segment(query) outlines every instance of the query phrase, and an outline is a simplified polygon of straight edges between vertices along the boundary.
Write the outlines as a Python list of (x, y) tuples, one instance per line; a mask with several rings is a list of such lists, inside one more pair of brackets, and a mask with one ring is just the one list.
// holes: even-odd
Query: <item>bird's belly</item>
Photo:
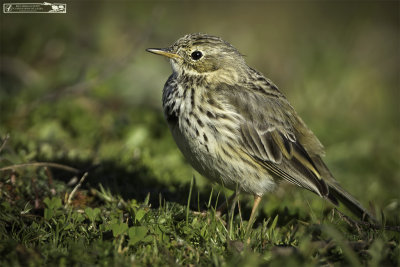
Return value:
[[(248, 157), (246, 154), (240, 155), (231, 150), (231, 146), (228, 146), (225, 142), (226, 139), (221, 136), (216, 135), (208, 136), (206, 143), (201, 133), (197, 134), (186, 127), (181, 127), (177, 124), (170, 124), (169, 126), (176, 144), (186, 158), (195, 170), (205, 177), (226, 187), (232, 190), (238, 190), (253, 194), (262, 196), (265, 192), (273, 190), (276, 185), (275, 181), (267, 171), (260, 166), (255, 164), (248, 164), (244, 162), (243, 157)], [(211, 132), (211, 129), (204, 128), (203, 132)], [(247, 162), (253, 159), (246, 158)]]
[(197, 171), (202, 175), (212, 180), (219, 182), (218, 179), (219, 173), (217, 169), (213, 160), (213, 150), (211, 153), (209, 149), (213, 149), (213, 147), (209, 147), (209, 145), (202, 142), (198, 136), (192, 135), (184, 130), (181, 130), (178, 125), (170, 125), (170, 129), (173, 137), (178, 147), (182, 153), (196, 171)]

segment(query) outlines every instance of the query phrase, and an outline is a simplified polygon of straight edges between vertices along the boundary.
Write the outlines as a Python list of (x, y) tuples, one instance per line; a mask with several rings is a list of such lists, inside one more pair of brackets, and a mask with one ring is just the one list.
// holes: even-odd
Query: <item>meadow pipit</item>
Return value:
[(179, 39), (169, 48), (151, 48), (146, 51), (168, 57), (172, 66), (173, 72), (164, 86), (162, 99), (165, 117), (177, 145), (187, 159), (196, 170), (204, 176), (223, 185), (228, 188), (245, 192), (254, 195), (254, 202), (249, 224), (253, 221), (258, 204), (265, 193), (274, 190), (279, 182), (284, 180), (309, 190), (337, 205), (340, 201), (355, 214), (361, 218), (373, 218), (356, 199), (343, 189), (333, 177), (321, 158), (324, 154), (323, 146), (317, 138), (298, 115), (285, 97), (271, 81), (259, 72), (248, 66), (239, 52), (230, 44), (218, 37), (205, 34), (189, 34)]

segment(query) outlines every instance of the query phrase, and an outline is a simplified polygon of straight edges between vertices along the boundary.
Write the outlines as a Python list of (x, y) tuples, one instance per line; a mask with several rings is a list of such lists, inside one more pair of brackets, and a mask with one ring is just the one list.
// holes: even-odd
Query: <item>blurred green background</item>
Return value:
[[(100, 163), (100, 168), (86, 183), (95, 186), (99, 181), (130, 197), (137, 197), (151, 192), (156, 196), (161, 191), (169, 201), (177, 198), (185, 202), (188, 195), (175, 196), (179, 188), (189, 183), (192, 175), (196, 175), (198, 186), (209, 192), (210, 184), (193, 171), (180, 154), (169, 133), (162, 114), (161, 103), (162, 87), (172, 71), (166, 59), (144, 52), (147, 47), (166, 47), (186, 33), (201, 32), (219, 36), (231, 43), (245, 56), (247, 63), (273, 80), (284, 93), (297, 111), (326, 147), (326, 162), (341, 184), (366, 205), (370, 202), (388, 214), (400, 212), (399, 193), (400, 188), (399, 51), (399, 1), (368, 2), (300, 1), (241, 2), (215, 1), (192, 2), (164, 1), (115, 1), (111, 2), (91, 1), (69, 1), (66, 14), (1, 14), (1, 35), (0, 134), (3, 139), (8, 132), (10, 138), (1, 156), (1, 167), (22, 163), (40, 161), (58, 162), (81, 168)], [(285, 185), (286, 195), (281, 188), (270, 199), (301, 210), (307, 198), (314, 200), (314, 196)]]

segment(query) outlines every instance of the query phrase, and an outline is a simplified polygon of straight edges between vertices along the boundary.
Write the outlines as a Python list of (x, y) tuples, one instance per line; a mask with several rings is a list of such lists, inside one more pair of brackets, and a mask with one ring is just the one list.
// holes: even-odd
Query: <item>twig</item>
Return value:
[(47, 167), (51, 167), (61, 169), (75, 173), (79, 173), (80, 172), (78, 169), (65, 165), (57, 163), (47, 162), (34, 162), (32, 163), (27, 163), (11, 165), (6, 167), (0, 168), (0, 171), (13, 170), (17, 168), (21, 168), (28, 167), (32, 166), (37, 167), (43, 166)]
[(81, 186), (85, 180), (88, 174), (88, 172), (85, 172), (81, 178), (79, 182), (74, 188), (70, 194), (68, 198), (67, 202), (64, 207), (66, 209), (71, 203), (74, 196), (77, 191)]
[(15, 57), (11, 57), (2, 55), (1, 59), (0, 70), (5, 73), (7, 74), (11, 74), (12, 75), (18, 79), (25, 85), (29, 85), (35, 83), (36, 83), (41, 80), (42, 80), (42, 78), (38, 72), (31, 66), (26, 62), (20, 58)]
[(56, 195), (56, 191), (54, 187), (53, 180), (53, 176), (51, 171), (47, 166), (45, 167), (44, 167), (46, 174), (48, 178), (48, 184), (50, 188), (50, 193), (51, 191), (52, 195)]
[(36, 177), (32, 177), (31, 179), (31, 183), (33, 190), (35, 194), (35, 202), (34, 200), (35, 205), (35, 209), (39, 209), (40, 204), (38, 203), (40, 203), (39, 198), (39, 194), (36, 184)]
[(0, 153), (2, 151), (7, 142), (9, 138), (9, 135), (8, 132), (2, 142), (1, 146), (0, 147)]

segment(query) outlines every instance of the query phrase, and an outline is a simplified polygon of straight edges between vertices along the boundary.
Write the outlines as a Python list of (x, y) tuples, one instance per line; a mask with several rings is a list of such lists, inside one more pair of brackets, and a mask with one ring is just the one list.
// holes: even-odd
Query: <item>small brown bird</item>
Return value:
[(317, 138), (298, 115), (285, 97), (269, 79), (247, 65), (242, 56), (232, 45), (218, 37), (205, 34), (189, 34), (179, 39), (169, 48), (151, 48), (146, 50), (169, 58), (173, 72), (165, 84), (162, 99), (165, 117), (174, 138), (180, 150), (195, 169), (204, 176), (238, 192), (242, 191), (253, 195), (255, 200), (249, 222), (249, 227), (252, 223), (259, 203), (264, 194), (274, 190), (279, 182), (284, 180), (309, 190), (337, 205), (340, 201), (355, 214), (364, 219), (373, 218), (361, 204), (338, 184), (321, 158), (324, 154), (323, 146)]

